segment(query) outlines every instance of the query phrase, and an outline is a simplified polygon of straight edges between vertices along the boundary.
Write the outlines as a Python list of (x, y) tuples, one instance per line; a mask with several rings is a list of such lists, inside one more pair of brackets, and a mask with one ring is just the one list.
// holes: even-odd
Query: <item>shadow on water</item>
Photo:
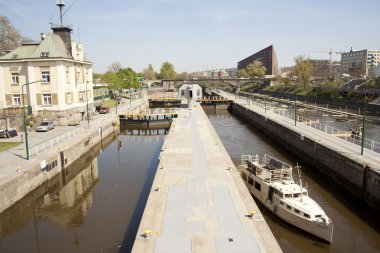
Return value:
[[(148, 171), (146, 180), (143, 186), (142, 191), (139, 197), (134, 211), (131, 217), (131, 220), (121, 243), (121, 247), (118, 253), (124, 253), (131, 252), (134, 242), (135, 238), (140, 235), (137, 235), (139, 224), (140, 224), (150, 191), (155, 175), (158, 164), (158, 162), (156, 159), (152, 159)], [(157, 149), (153, 156), (154, 157), (158, 157), (161, 150)]]
[[(317, 169), (315, 165), (311, 164), (306, 160), (291, 153), (285, 148), (277, 143), (275, 139), (269, 137), (259, 130), (250, 125), (245, 121), (234, 116), (225, 110), (204, 107), (205, 110), (209, 117), (211, 122), (222, 141), (232, 159), (237, 166), (240, 162), (240, 156), (244, 154), (257, 154), (262, 155), (266, 153), (274, 156), (293, 166), (298, 162), (302, 167), (302, 181), (307, 183), (310, 196), (318, 202), (334, 222), (334, 230), (333, 243), (329, 245), (323, 243), (311, 236), (305, 235), (305, 233), (291, 226), (278, 218), (262, 206), (258, 205), (271, 229), (284, 252), (380, 252), (380, 243), (378, 239), (380, 234), (380, 221), (376, 212), (372, 210), (361, 200), (353, 196), (341, 187), (337, 185), (335, 181), (328, 178)], [(294, 172), (295, 181), (298, 182), (298, 176)]]

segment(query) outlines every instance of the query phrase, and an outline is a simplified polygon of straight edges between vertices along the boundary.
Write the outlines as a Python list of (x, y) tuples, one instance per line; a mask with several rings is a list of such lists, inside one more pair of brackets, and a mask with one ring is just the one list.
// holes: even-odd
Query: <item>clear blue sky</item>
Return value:
[[(380, 23), (379, 18), (380, 0), (316, 0), (312, 1), (302, 0), (191, 0), (187, 1), (173, 0), (66, 0), (66, 8), (76, 2), (64, 16), (64, 22), (74, 25), (74, 39), (84, 44), (86, 56), (94, 61), (94, 72), (105, 72), (112, 61), (120, 61), (124, 67), (130, 67), (137, 71), (141, 71), (151, 63), (157, 73), (164, 60), (173, 63), (177, 72), (189, 72), (213, 68), (236, 67), (237, 62), (263, 48), (273, 44), (281, 67), (292, 65), (296, 55), (304, 55), (328, 59), (328, 53), (310, 53), (310, 51), (327, 51), (331, 48), (336, 51), (347, 51), (352, 47), (356, 49), (380, 49)], [(50, 23), (59, 21), (59, 12), (54, 0), (0, 0), (0, 14), (8, 17), (12, 23), (23, 35), (38, 40), (40, 32), (50, 33)], [(333, 58), (339, 60), (339, 55)]]

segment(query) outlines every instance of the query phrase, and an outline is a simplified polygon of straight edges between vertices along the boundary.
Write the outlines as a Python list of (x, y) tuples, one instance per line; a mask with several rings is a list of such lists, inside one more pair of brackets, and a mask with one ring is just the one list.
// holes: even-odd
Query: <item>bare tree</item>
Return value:
[(122, 70), (122, 66), (120, 62), (116, 61), (114, 61), (114, 63), (113, 61), (109, 67), (108, 66), (108, 71), (111, 72), (115, 72), (115, 73), (119, 71), (121, 68)]
[(22, 37), (20, 33), (14, 28), (10, 21), (6, 16), (1, 16), (0, 14), (0, 52), (6, 51), (8, 50), (12, 50), (18, 47), (20, 44)]
[(155, 77), (155, 73), (153, 68), (151, 64), (149, 64), (148, 68), (144, 69), (143, 71), (144, 79), (147, 80), (153, 80), (157, 77)]

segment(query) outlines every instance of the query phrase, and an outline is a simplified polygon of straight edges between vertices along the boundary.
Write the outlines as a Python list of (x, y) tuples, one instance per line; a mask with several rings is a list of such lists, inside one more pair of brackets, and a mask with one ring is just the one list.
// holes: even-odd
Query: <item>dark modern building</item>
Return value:
[(266, 68), (266, 75), (280, 75), (281, 73), (279, 66), (278, 68), (278, 63), (276, 53), (272, 44), (271, 46), (267, 47), (256, 53), (240, 61), (239, 61), (237, 66), (238, 70), (247, 68), (247, 66), (255, 61), (259, 61), (263, 63), (263, 64)]

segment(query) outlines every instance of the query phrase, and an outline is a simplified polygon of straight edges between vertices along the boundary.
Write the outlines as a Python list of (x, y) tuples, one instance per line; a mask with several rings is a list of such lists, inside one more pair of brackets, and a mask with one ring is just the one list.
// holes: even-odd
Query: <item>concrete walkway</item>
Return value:
[[(45, 159), (46, 156), (52, 152), (58, 152), (57, 150), (64, 145), (70, 145), (70, 139), (62, 142), (50, 149), (49, 149), (30, 158), (30, 160), (26, 160), (26, 148), (25, 143), (21, 143), (21, 135), (25, 136), (23, 132), (18, 132), (18, 136), (11, 138), (0, 138), (0, 142), (20, 142), (20, 145), (14, 147), (0, 153), (0, 186), (1, 186), (14, 179), (21, 173), (25, 172), (34, 165)], [(30, 132), (28, 135), (29, 150), (36, 146), (47, 143), (51, 140), (76, 128), (82, 128), (83, 130), (71, 138), (79, 139), (83, 138), (103, 124), (109, 123), (116, 119), (115, 108), (110, 111), (114, 115), (107, 118), (98, 125), (93, 125), (89, 127), (87, 121), (81, 122), (80, 126), (56, 126), (55, 129), (45, 132)], [(138, 104), (145, 100), (136, 99), (131, 106), (128, 101), (122, 108), (118, 108), (120, 113), (120, 109), (128, 110), (135, 107)], [(105, 115), (95, 115), (89, 123), (97, 121)]]
[[(190, 252), (282, 252), (278, 244), (249, 193), (233, 163), (211, 125), (207, 117), (200, 106), (196, 105), (192, 110), (182, 109), (179, 114), (178, 118), (174, 119), (170, 132), (165, 141), (160, 158), (160, 162), (133, 248), (133, 252), (151, 252), (162, 253), (179, 252), (183, 253)], [(248, 216), (250, 209), (257, 213), (252, 217)]]
[(380, 154), (368, 149), (364, 149), (363, 155), (361, 155), (361, 146), (351, 143), (347, 141), (321, 131), (306, 125), (301, 122), (297, 122), (296, 126), (294, 120), (281, 115), (277, 114), (270, 110), (266, 110), (247, 102), (246, 98), (242, 99), (243, 98), (236, 97), (227, 93), (223, 93), (223, 95), (234, 100), (234, 102), (239, 104), (250, 110), (252, 110), (280, 124), (285, 126), (293, 131), (298, 132), (306, 137), (319, 143), (323, 143), (323, 145), (344, 155), (352, 159), (352, 160), (359, 161), (363, 164), (367, 164), (371, 165), (371, 167), (380, 172)]

